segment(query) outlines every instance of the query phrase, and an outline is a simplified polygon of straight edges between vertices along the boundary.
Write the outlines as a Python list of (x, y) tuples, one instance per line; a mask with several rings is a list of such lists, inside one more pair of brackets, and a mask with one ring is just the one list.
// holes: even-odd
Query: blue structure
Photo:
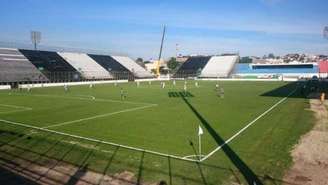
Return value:
[(236, 64), (234, 71), (235, 74), (280, 74), (293, 73), (297, 74), (304, 73), (304, 74), (309, 73), (318, 73), (318, 66), (313, 66), (313, 68), (297, 68), (299, 67), (291, 68), (283, 68), (285, 67), (279, 68), (257, 68), (253, 69), (248, 65), (250, 64), (244, 64), (238, 63), (240, 64)]

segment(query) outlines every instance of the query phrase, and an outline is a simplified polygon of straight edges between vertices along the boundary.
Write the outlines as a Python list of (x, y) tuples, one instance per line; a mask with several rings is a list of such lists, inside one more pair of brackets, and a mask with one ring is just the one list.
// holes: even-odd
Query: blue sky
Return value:
[(161, 38), (162, 25), (167, 25), (167, 33), (164, 48), (164, 57), (174, 56), (176, 52), (176, 44), (179, 44), (179, 54), (216, 54), (226, 52), (239, 52), (242, 56), (249, 55), (256, 55), (261, 56), (268, 53), (282, 54), (298, 52), (316, 54), (320, 53), (328, 54), (328, 40), (323, 39), (322, 32), (324, 26), (328, 26), (328, 0), (164, 0), (160, 1), (150, 0), (48, 0), (0, 0), (0, 42), (29, 43), (29, 30), (39, 30), (43, 33), (42, 45), (97, 50), (117, 54), (121, 54), (148, 59), (157, 57)]

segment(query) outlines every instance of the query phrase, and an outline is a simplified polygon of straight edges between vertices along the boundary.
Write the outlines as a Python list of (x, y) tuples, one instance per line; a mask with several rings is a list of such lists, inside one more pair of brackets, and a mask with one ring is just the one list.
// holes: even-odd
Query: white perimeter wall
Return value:
[(0, 90), (4, 90), (11, 89), (11, 86), (9, 85), (0, 85)]
[[(127, 80), (110, 80), (106, 81), (94, 81), (76, 82), (70, 82), (56, 83), (52, 83), (34, 84), (23, 84), (18, 86), (21, 88), (30, 88), (47, 87), (54, 87), (67, 85), (70, 86), (86, 85), (93, 84), (102, 84), (119, 83), (126, 83), (129, 81)], [(10, 90), (10, 85), (9, 88)]]

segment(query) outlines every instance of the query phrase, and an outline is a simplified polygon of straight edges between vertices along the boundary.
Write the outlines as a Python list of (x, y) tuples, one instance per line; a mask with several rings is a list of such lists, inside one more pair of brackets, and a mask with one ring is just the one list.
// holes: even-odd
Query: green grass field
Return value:
[[(68, 92), (64, 91), (63, 87), (43, 88), (36, 88), (28, 92), (24, 90), (0, 91), (0, 119), (1, 129), (0, 136), (2, 144), (0, 150), (1, 159), (20, 157), (30, 159), (34, 162), (43, 163), (40, 154), (81, 166), (87, 165), (89, 169), (106, 174), (112, 174), (126, 170), (132, 171), (136, 177), (136, 182), (158, 182), (163, 180), (169, 184), (222, 184), (232, 182), (256, 182), (266, 184), (280, 184), (284, 172), (291, 164), (291, 158), (289, 153), (300, 137), (312, 127), (312, 113), (306, 110), (309, 102), (301, 96), (296, 83), (276, 82), (218, 82), (224, 90), (224, 98), (219, 97), (215, 88), (216, 82), (200, 81), (198, 88), (194, 86), (194, 81), (188, 81), (188, 94), (183, 94), (183, 81), (177, 81), (177, 85), (173, 87), (172, 82), (166, 82), (166, 88), (161, 90), (159, 82), (142, 82), (139, 87), (134, 83), (126, 83), (115, 86), (111, 84), (97, 85), (91, 89), (87, 86), (71, 86)], [(17, 123), (57, 131), (63, 133), (89, 138), (181, 157), (198, 154), (198, 126), (202, 127), (204, 131), (202, 138), (202, 153), (205, 157), (228, 139), (229, 143), (216, 151), (202, 162), (193, 162), (137, 151), (48, 132), (10, 124)], [(120, 88), (124, 90), (127, 96), (125, 100), (121, 101)], [(244, 127), (250, 123), (249, 127)]]

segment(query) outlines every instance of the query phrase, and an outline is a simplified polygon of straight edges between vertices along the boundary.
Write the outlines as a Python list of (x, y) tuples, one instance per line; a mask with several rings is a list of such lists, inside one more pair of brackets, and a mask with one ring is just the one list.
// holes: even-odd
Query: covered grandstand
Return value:
[(199, 74), (200, 74), (204, 67), (210, 59), (212, 57), (208, 56), (195, 56), (188, 58), (186, 62), (183, 63), (174, 76), (178, 78), (193, 77), (198, 75)]
[(78, 72), (68, 63), (60, 56), (55, 52), (48, 51), (44, 51), (28, 50), (20, 49), (19, 51), (40, 71), (52, 82), (69, 81), (76, 81), (80, 79), (80, 76)]
[(153, 75), (145, 69), (139, 65), (134, 61), (131, 58), (123, 56), (112, 56), (112, 58), (118, 62), (127, 69), (137, 78), (149, 78), (153, 77)]
[(58, 52), (58, 54), (62, 57), (69, 63), (79, 72), (80, 72), (82, 76), (86, 79), (112, 79), (113, 77), (108, 71), (91, 58), (86, 54), (84, 53), (80, 53), (62, 52)]
[(200, 77), (208, 78), (221, 77), (229, 77), (235, 65), (238, 61), (239, 57), (235, 55), (233, 56), (213, 56), (208, 62), (203, 69), (200, 75)]
[(154, 76), (147, 71), (130, 58), (122, 56), (114, 56), (67, 52), (43, 51), (26, 49), (4, 48), (0, 48), (0, 83), (6, 84), (11, 83), (32, 83), (55, 82), (70, 82), (86, 80), (133, 80), (136, 78), (150, 78)]
[(228, 55), (226, 56), (194, 56), (189, 58), (178, 70), (174, 76), (177, 78), (195, 77), (208, 78), (225, 78), (230, 76), (236, 63), (238, 62), (239, 58), (239, 56), (235, 55)]
[(134, 76), (133, 75), (130, 71), (117, 61), (112, 57), (107, 55), (102, 55), (88, 54), (89, 56), (90, 57), (105, 69), (112, 75), (117, 79), (129, 79)]
[(16, 49), (8, 48), (0, 48), (0, 82), (2, 83), (23, 82), (41, 82), (48, 81), (48, 80), (29, 60)]

